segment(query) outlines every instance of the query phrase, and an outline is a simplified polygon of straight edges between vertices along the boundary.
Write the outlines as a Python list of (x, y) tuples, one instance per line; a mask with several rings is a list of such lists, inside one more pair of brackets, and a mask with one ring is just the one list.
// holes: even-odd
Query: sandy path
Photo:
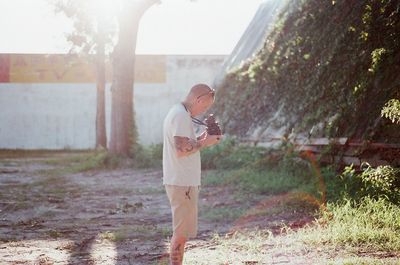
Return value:
[(63, 176), (46, 175), (42, 173), (52, 167), (37, 161), (28, 163), (22, 160), (2, 162), (0, 178), (0, 241), (0, 264), (149, 264), (165, 253), (170, 233), (170, 209), (161, 182), (161, 171), (135, 171), (127, 169), (108, 171), (96, 171)]

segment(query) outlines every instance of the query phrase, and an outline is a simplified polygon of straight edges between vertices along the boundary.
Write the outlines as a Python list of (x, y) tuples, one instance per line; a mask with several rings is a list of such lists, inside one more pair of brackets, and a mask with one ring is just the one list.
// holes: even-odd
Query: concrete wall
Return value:
[[(0, 149), (86, 149), (95, 147), (96, 90), (95, 84), (91, 83), (0, 83)], [(199, 82), (211, 84), (216, 74), (219, 70), (226, 56), (222, 55), (166, 55), (165, 82), (159, 83), (135, 83), (134, 94), (135, 111), (140, 143), (147, 145), (162, 142), (162, 122), (169, 108), (184, 97), (190, 87)], [(110, 134), (110, 123), (111, 99), (110, 84), (106, 90), (106, 122), (108, 139)]]

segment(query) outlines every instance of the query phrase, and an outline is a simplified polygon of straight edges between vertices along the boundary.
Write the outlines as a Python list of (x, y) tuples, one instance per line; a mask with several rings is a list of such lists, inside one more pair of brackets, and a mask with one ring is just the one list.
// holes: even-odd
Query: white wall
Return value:
[[(96, 90), (95, 84), (83, 84), (37, 83), (33, 84), (25, 83), (0, 83), (0, 149), (87, 149), (95, 147)], [(190, 87), (199, 82), (212, 84), (215, 75), (219, 70), (225, 57), (220, 55), (172, 55), (166, 57), (166, 83), (136, 83), (134, 93), (136, 120), (140, 144), (162, 143), (162, 122), (169, 108), (184, 97)], [(110, 84), (106, 90), (106, 113), (107, 133), (108, 139), (110, 134), (110, 121), (111, 101)]]

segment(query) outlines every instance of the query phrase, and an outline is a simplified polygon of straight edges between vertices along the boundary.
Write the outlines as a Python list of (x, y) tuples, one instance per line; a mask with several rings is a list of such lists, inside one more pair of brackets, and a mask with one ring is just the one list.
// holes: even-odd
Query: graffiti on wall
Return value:
[[(96, 79), (96, 67), (94, 63), (94, 57), (83, 57), (78, 55), (62, 54), (0, 54), (0, 83), (95, 83)], [(166, 80), (166, 58), (162, 55), (137, 55), (135, 66), (135, 82), (140, 83), (164, 83)], [(109, 83), (112, 79), (112, 74), (111, 63), (106, 64), (106, 78)]]

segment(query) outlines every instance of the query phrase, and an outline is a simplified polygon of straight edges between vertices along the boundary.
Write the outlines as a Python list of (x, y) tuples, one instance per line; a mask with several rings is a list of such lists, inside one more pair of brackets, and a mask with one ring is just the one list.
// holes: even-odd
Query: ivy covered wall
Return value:
[(256, 130), (261, 131), (271, 128), (284, 128), (286, 133), (299, 132), (318, 137), (348, 137), (358, 139), (396, 142), (400, 142), (400, 125), (381, 117), (381, 110), (387, 101), (400, 98), (400, 0), (340, 0), (336, 1), (320, 0), (291, 1), (279, 18), (274, 29), (266, 38), (263, 48), (251, 59), (232, 72), (228, 73), (217, 89), (217, 101), (214, 110), (227, 133), (242, 136), (250, 135)]

